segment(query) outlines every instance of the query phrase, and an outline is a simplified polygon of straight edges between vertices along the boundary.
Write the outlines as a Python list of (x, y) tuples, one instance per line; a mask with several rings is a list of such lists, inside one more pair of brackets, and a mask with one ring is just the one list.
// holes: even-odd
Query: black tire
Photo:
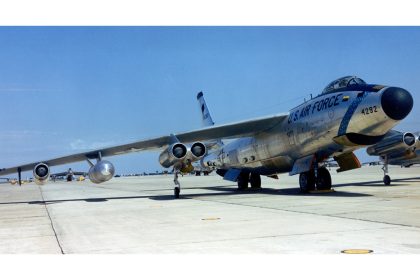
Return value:
[(389, 175), (385, 175), (383, 178), (383, 181), (385, 186), (389, 186), (391, 183), (391, 179)]
[(306, 193), (310, 191), (315, 190), (315, 178), (314, 173), (313, 171), (309, 171), (307, 172), (301, 173), (299, 177), (299, 181), (300, 189), (302, 193)]
[(174, 190), (174, 196), (177, 200), (180, 196), (180, 188), (179, 187), (175, 187)]
[(251, 188), (254, 189), (260, 189), (261, 187), (261, 178), (260, 174), (253, 173), (252, 172), (250, 176), (250, 180)]
[(318, 175), (316, 179), (316, 185), (318, 190), (330, 190), (332, 186), (332, 182), (330, 173), (329, 172), (326, 168), (319, 168), (318, 171)]
[(238, 186), (238, 190), (244, 190), (248, 188), (249, 179), (250, 175), (248, 172), (241, 172), (239, 176), (238, 177), (237, 182)]

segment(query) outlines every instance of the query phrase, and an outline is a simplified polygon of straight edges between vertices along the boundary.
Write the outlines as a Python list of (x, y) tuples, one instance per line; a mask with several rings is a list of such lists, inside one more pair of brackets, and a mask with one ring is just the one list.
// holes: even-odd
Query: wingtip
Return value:
[(201, 90), (197, 95), (197, 99), (201, 98), (203, 96), (203, 92)]

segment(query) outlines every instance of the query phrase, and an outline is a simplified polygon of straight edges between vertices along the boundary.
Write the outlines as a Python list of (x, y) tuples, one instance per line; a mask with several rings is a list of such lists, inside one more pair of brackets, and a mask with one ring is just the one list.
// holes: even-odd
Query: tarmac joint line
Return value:
[(44, 198), (41, 186), (38, 186), (39, 188), (43, 203), (49, 219), (50, 221), (51, 226), (56, 240), (58, 245), (61, 252), (61, 254), (65, 254), (63, 249), (58, 238), (51, 216), (48, 209), (47, 204), (45, 201), (45, 198)]

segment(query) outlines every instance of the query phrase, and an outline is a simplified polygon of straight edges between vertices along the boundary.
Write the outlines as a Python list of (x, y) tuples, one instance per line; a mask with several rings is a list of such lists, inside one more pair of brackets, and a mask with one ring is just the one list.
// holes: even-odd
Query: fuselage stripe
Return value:
[(350, 121), (354, 113), (359, 105), (362, 101), (367, 95), (366, 91), (365, 93), (364, 91), (363, 94), (359, 96), (356, 97), (356, 98), (349, 107), (342, 120), (338, 131), (338, 136), (344, 135), (346, 132)]

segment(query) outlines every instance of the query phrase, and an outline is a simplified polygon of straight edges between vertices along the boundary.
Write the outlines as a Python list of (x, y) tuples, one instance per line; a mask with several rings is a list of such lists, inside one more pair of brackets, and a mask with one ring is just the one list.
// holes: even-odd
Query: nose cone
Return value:
[(405, 118), (410, 112), (413, 106), (413, 99), (410, 93), (404, 89), (396, 87), (388, 87), (382, 94), (381, 101), (382, 107), (387, 116), (394, 120), (401, 120)]

